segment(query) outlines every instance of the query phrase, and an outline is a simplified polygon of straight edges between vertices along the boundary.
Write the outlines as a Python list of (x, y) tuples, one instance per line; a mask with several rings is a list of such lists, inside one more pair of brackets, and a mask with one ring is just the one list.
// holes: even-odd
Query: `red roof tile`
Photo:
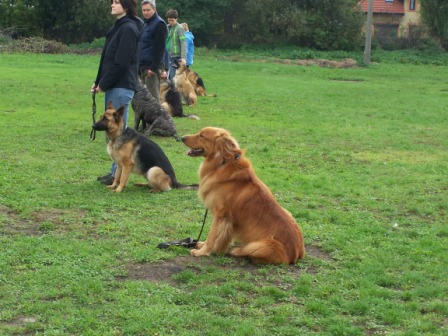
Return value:
[[(373, 13), (381, 13), (400, 14), (404, 14), (404, 7), (403, 0), (395, 0), (391, 1), (381, 0), (373, 0)], [(369, 11), (368, 10), (368, 0), (361, 0), (360, 2), (362, 10), (365, 12)]]

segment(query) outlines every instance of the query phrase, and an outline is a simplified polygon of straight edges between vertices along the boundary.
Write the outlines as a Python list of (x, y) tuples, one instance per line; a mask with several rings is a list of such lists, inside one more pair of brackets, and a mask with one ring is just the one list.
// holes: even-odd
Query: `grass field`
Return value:
[[(96, 75), (99, 56), (0, 54), (0, 335), (448, 335), (448, 95), (447, 66), (393, 64), (379, 63), (367, 67), (337, 69), (221, 59), (214, 54), (197, 54), (194, 68), (204, 79), (208, 91), (218, 97), (200, 97), (197, 107), (186, 107), (186, 112), (198, 114), (201, 120), (175, 119), (179, 135), (192, 133), (207, 125), (223, 127), (232, 132), (252, 161), (260, 178), (271, 188), (281, 204), (291, 212), (303, 229), (308, 255), (296, 265), (259, 266), (225, 256), (193, 259), (186, 248), (156, 249), (158, 243), (189, 237), (196, 238), (205, 212), (194, 191), (175, 190), (157, 195), (131, 185), (141, 177), (133, 176), (127, 189), (116, 195), (95, 180), (108, 171), (110, 164), (103, 133), (90, 142), (91, 104), (90, 86)], [(153, 138), (167, 153), (181, 183), (198, 183), (197, 172), (201, 159), (186, 157), (186, 147), (170, 138)], [(211, 222), (207, 219), (205, 235)]]

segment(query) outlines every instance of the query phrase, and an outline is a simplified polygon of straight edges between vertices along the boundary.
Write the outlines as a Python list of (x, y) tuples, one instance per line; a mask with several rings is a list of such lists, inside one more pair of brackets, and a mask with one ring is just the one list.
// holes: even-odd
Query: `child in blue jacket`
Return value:
[(186, 41), (187, 53), (186, 64), (187, 68), (191, 65), (193, 64), (194, 52), (194, 36), (189, 30), (187, 23), (181, 23), (181, 26), (184, 28)]

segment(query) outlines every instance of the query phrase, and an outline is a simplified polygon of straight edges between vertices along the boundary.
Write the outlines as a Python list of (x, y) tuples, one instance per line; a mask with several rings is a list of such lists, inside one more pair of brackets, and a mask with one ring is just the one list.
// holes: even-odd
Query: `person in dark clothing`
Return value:
[(167, 65), (168, 64), (164, 64), (165, 43), (168, 33), (166, 23), (157, 13), (155, 0), (142, 0), (142, 11), (145, 23), (140, 38), (139, 65), (139, 71), (140, 77), (145, 84), (152, 96), (158, 101), (160, 101), (160, 81), (161, 75)]
[[(105, 93), (105, 111), (109, 102), (112, 101), (113, 106), (117, 109), (123, 106), (125, 110), (123, 118), (125, 126), (127, 122), (129, 106), (133, 96), (138, 87), (138, 44), (140, 31), (143, 26), (143, 21), (136, 16), (137, 0), (111, 0), (111, 15), (115, 16), (116, 20), (112, 28), (107, 32), (105, 44), (102, 51), (97, 76), (91, 89), (92, 93)], [(113, 163), (110, 173), (98, 178), (100, 182), (108, 185), (112, 184), (117, 164)]]

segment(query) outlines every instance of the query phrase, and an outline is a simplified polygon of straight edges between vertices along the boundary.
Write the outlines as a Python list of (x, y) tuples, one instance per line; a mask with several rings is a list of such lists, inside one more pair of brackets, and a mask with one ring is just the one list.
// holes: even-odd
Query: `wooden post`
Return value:
[(373, 0), (368, 0), (368, 10), (366, 24), (366, 35), (365, 42), (364, 59), (364, 63), (366, 64), (370, 64), (371, 56), (371, 47), (372, 27), (373, 7)]

